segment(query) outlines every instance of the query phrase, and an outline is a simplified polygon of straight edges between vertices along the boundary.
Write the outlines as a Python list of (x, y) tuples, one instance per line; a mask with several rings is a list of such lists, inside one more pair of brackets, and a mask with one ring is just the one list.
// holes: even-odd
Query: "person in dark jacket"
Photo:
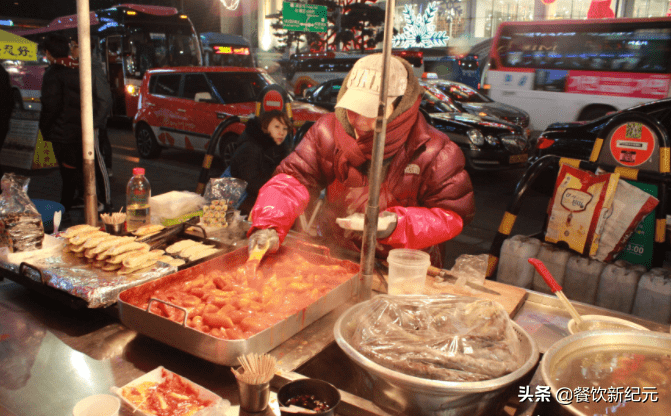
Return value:
[[(73, 207), (75, 194), (78, 189), (84, 189), (83, 180), (83, 158), (80, 87), (78, 61), (70, 57), (70, 42), (65, 36), (57, 34), (49, 34), (44, 42), (46, 57), (50, 64), (44, 73), (41, 91), (41, 97), (42, 109), (40, 114), (39, 127), (45, 141), (51, 142), (58, 162), (63, 183), (61, 195), (61, 203), (68, 212)], [(99, 106), (94, 106), (94, 120), (101, 116), (96, 113), (102, 110)], [(93, 83), (93, 96), (97, 92)]]
[[(14, 105), (12, 90), (9, 74), (4, 67), (0, 64), (0, 152), (1, 152), (7, 134), (9, 130), (9, 124)], [(2, 167), (0, 165), (0, 178), (4, 174)]]
[[(363, 217), (368, 202), (369, 186), (368, 173), (372, 156), (375, 126), (379, 104), (383, 59), (381, 54), (371, 54), (358, 60), (345, 79), (339, 94), (335, 112), (322, 117), (312, 126), (294, 152), (285, 158), (275, 171), (275, 176), (262, 187), (250, 215), (252, 223), (249, 234), (249, 250), (269, 244), (270, 252), (276, 251), (296, 219), (305, 209), (311, 198), (315, 199), (322, 190), (326, 189), (325, 205), (317, 219), (322, 235), (342, 246), (352, 249), (361, 249)], [(432, 265), (441, 266), (444, 255), (444, 242), (458, 235), (475, 215), (474, 195), (469, 175), (465, 170), (465, 158), (459, 147), (444, 134), (429, 125), (419, 110), (422, 90), (410, 63), (392, 55), (389, 70), (386, 137), (383, 160), (383, 171), (379, 202), (380, 217), (394, 218), (377, 236), (376, 257), (384, 259), (392, 248), (422, 249), (430, 253)], [(335, 219), (354, 217), (348, 224), (355, 224), (357, 215), (362, 228), (340, 226)]]
[(239, 139), (241, 144), (234, 154), (231, 161), (231, 176), (245, 180), (248, 184), (246, 190), (248, 195), (240, 207), (241, 212), (248, 214), (255, 202), (260, 188), (271, 178), (275, 169), (288, 154), (289, 150), (286, 139), (291, 123), (287, 115), (278, 109), (263, 113), (259, 118), (254, 118), (247, 122), (247, 126)]
[[(111, 187), (109, 177), (112, 176), (111, 169), (112, 149), (107, 133), (107, 120), (113, 104), (111, 91), (103, 67), (100, 56), (96, 51), (94, 38), (91, 41), (91, 78), (94, 93), (93, 98), (94, 118), (93, 122), (95, 131), (95, 153), (97, 196), (99, 201), (104, 204), (104, 211), (108, 212), (112, 210)], [(70, 44), (70, 53), (72, 58), (79, 61), (79, 43), (74, 39)], [(80, 195), (83, 195), (83, 189), (78, 189)]]

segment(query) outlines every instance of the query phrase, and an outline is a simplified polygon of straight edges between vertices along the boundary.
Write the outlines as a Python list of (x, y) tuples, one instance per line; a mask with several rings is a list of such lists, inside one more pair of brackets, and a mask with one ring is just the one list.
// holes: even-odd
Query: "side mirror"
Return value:
[(200, 93), (196, 93), (194, 98), (196, 102), (210, 102), (212, 101), (212, 97), (210, 93), (208, 92), (198, 92)]

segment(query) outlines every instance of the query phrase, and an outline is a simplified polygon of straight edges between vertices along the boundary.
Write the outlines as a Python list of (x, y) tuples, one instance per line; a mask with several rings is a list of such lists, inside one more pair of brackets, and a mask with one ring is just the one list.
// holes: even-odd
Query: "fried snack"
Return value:
[(164, 254), (164, 250), (150, 250), (152, 251), (135, 256), (129, 256), (122, 261), (123, 266), (129, 268), (133, 268), (137, 267), (146, 262), (151, 260), (156, 261)]
[(188, 257), (189, 261), (194, 261), (214, 254), (220, 251), (216, 248), (208, 248), (210, 249), (205, 249), (196, 253), (196, 254), (192, 255)]
[(91, 230), (83, 232), (79, 234), (74, 237), (69, 239), (69, 243), (75, 245), (81, 245), (85, 243), (89, 238), (94, 237), (102, 236), (108, 234), (103, 231), (96, 229), (95, 230)]
[(105, 241), (107, 241), (115, 238), (116, 237), (110, 234), (106, 233), (104, 234), (106, 235), (101, 235), (93, 237), (88, 238), (83, 245), (86, 249), (93, 248)]
[(62, 236), (69, 239), (74, 237), (77, 235), (86, 231), (92, 230), (96, 230), (97, 228), (93, 226), (86, 224), (79, 224), (81, 225), (76, 225), (69, 228), (64, 232)]
[(146, 245), (141, 248), (125, 252), (110, 258), (106, 259), (107, 262), (113, 264), (122, 264), (123, 260), (131, 256), (137, 255), (140, 253), (145, 253), (150, 250), (150, 246)]
[(82, 257), (85, 255), (84, 252), (85, 248), (84, 248), (83, 244), (81, 245), (70, 245), (70, 251), (78, 254), (81, 253), (81, 254), (82, 255), (77, 257)]
[(167, 255), (164, 255), (157, 260), (172, 266), (178, 267), (185, 264), (186, 262), (185, 260), (181, 259), (177, 259)]
[(161, 231), (166, 228), (162, 225), (158, 224), (148, 224), (140, 227), (132, 233), (134, 234), (134, 235), (143, 237), (146, 236), (157, 233)]
[(157, 263), (158, 259), (153, 259), (145, 262), (137, 266), (133, 267), (128, 267), (124, 266), (116, 272), (118, 275), (122, 275), (140, 272), (141, 273), (150, 270)]
[(198, 244), (198, 242), (194, 240), (188, 239), (184, 239), (186, 240), (181, 240), (177, 242), (166, 248), (166, 252), (169, 254), (177, 254), (181, 252), (183, 250), (193, 245)]
[(106, 263), (105, 265), (100, 268), (104, 271), (114, 271), (120, 269), (122, 266), (122, 264), (114, 264)]
[(137, 250), (146, 247), (148, 248), (150, 246), (148, 244), (136, 242), (130, 242), (128, 243), (119, 245), (109, 250), (109, 255), (114, 256), (125, 253), (125, 252)]
[(203, 251), (214, 247), (212, 246), (206, 245), (199, 243), (195, 244), (197, 245), (193, 245), (179, 252), (179, 256), (186, 259), (190, 259), (191, 256), (194, 256)]
[(102, 253), (111, 248), (112, 248), (121, 243), (126, 243), (134, 241), (135, 237), (125, 237), (113, 236), (113, 239), (105, 240), (92, 249), (92, 253), (96, 255)]

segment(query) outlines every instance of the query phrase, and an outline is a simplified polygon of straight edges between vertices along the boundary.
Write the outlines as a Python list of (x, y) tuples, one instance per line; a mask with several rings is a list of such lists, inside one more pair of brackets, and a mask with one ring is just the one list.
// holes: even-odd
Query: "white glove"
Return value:
[[(383, 239), (389, 237), (395, 229), (397, 224), (397, 215), (392, 212), (384, 211), (379, 214), (378, 220), (377, 239)], [(362, 213), (356, 213), (344, 218), (337, 218), (336, 222), (341, 228), (362, 233), (363, 232), (365, 215)]]

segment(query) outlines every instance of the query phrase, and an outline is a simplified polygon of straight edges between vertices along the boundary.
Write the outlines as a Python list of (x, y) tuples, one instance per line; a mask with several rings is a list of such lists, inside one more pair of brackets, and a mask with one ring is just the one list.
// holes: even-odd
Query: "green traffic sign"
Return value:
[(289, 2), (283, 2), (283, 29), (290, 31), (315, 32), (323, 33), (327, 31), (327, 6)]

